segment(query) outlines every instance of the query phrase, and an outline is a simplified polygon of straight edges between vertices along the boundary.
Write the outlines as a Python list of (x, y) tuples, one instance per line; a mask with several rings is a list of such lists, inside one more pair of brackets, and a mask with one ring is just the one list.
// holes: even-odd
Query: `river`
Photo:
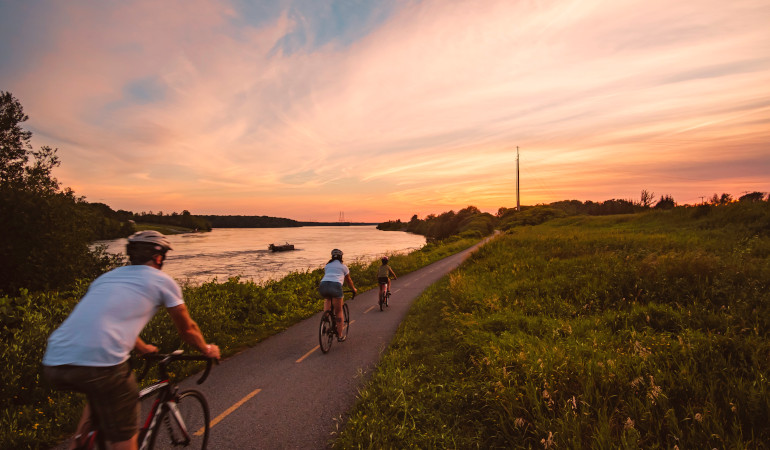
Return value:
[[(244, 280), (259, 282), (279, 279), (292, 272), (311, 270), (321, 267), (329, 260), (331, 249), (336, 248), (343, 250), (345, 263), (360, 261), (369, 262), (386, 254), (409, 252), (420, 248), (427, 242), (423, 236), (402, 232), (377, 230), (375, 226), (312, 226), (291, 228), (216, 228), (209, 232), (168, 235), (173, 250), (168, 253), (163, 270), (179, 281), (194, 284), (200, 284), (215, 279), (224, 283), (229, 277), (239, 276)], [(126, 239), (96, 242), (106, 245), (109, 252), (125, 254)], [(294, 244), (296, 250), (284, 252), (272, 252), (267, 249), (270, 243), (280, 244), (289, 243)]]

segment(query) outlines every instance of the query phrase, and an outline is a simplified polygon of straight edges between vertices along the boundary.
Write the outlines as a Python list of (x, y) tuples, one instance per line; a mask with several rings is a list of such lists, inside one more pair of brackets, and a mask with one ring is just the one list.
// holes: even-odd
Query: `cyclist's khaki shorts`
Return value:
[(93, 410), (97, 414), (100, 426), (106, 440), (116, 442), (128, 440), (138, 431), (139, 407), (139, 392), (137, 384), (128, 362), (116, 366), (102, 367), (77, 366), (73, 365), (43, 366), (43, 373), (54, 388), (62, 390), (72, 390), (85, 393)]

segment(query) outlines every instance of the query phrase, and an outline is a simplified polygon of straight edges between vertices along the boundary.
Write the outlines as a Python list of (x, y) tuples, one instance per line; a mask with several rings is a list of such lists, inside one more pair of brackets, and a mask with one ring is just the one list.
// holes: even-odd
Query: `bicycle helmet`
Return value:
[(389, 259), (388, 257), (383, 257), (381, 258), (382, 262), (383, 263), (388, 263)]
[(137, 232), (128, 237), (128, 243), (141, 243), (154, 244), (154, 249), (156, 250), (165, 252), (172, 249), (170, 243), (166, 237), (158, 231), (150, 230), (146, 230)]
[(342, 258), (343, 254), (344, 253), (340, 250), (338, 249), (334, 249), (331, 251), (331, 255), (332, 259), (338, 259)]

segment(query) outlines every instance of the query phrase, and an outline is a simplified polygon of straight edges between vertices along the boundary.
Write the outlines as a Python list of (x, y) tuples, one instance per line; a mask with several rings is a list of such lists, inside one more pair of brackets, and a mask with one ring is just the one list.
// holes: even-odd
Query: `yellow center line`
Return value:
[[(253, 397), (261, 391), (261, 389), (256, 389), (244, 397), (214, 419), (210, 423), (210, 428), (213, 428), (217, 424), (247, 401)], [(204, 429), (202, 426), (195, 434), (197, 436), (203, 435)]]
[(314, 352), (320, 348), (321, 347), (317, 345), (312, 349), (300, 358), (295, 361), (296, 363), (300, 363)]
[[(301, 357), (294, 362), (296, 363), (300, 363), (308, 357), (314, 352), (320, 348), (321, 347), (317, 345)], [(351, 326), (356, 321), (354, 320), (350, 321)]]
[(375, 305), (372, 306), (366, 310), (365, 310), (363, 314), (366, 314), (375, 308)]

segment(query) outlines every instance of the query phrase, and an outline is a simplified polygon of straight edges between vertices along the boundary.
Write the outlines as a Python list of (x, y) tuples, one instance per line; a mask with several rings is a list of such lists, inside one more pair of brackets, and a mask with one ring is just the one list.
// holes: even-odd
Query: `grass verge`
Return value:
[(533, 227), (518, 227), (481, 248), (466, 263), (420, 296), (333, 444), (334, 448), (765, 448), (770, 440), (770, 339), (770, 209), (765, 205), (747, 221), (745, 214), (734, 214), (734, 220), (694, 209), (624, 216), (568, 218)]

